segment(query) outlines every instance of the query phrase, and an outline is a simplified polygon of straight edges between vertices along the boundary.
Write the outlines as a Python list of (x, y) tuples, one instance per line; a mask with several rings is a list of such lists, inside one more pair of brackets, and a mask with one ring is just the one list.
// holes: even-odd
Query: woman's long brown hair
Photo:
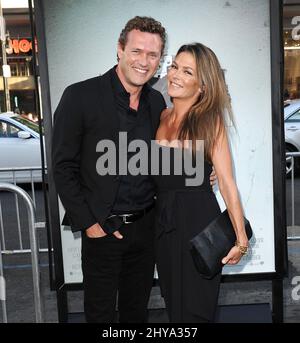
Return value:
[(193, 152), (195, 152), (195, 140), (204, 140), (204, 151), (206, 159), (211, 163), (213, 150), (218, 138), (225, 130), (225, 116), (228, 115), (230, 120), (234, 125), (230, 98), (225, 81), (224, 75), (219, 62), (215, 54), (211, 49), (200, 43), (195, 43), (181, 46), (176, 55), (176, 56), (183, 52), (187, 52), (193, 55), (195, 59), (199, 84), (202, 91), (196, 103), (191, 108), (185, 117), (179, 128), (179, 140), (189, 139), (193, 141)]

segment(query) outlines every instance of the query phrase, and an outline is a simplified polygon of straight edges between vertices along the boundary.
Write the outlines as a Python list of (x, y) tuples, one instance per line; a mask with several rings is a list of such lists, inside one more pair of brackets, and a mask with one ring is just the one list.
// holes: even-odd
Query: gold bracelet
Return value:
[(246, 255), (248, 252), (248, 246), (244, 246), (240, 245), (240, 244), (237, 240), (235, 243), (236, 248), (237, 246), (242, 256), (243, 254), (243, 256)]

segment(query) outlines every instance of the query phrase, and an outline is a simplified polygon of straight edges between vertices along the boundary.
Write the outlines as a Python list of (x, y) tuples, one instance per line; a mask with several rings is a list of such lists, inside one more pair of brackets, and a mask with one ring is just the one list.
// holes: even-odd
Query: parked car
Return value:
[[(294, 100), (289, 100), (284, 103), (284, 112), (285, 134), (285, 144), (287, 152), (300, 152), (300, 99), (296, 99)], [(300, 171), (300, 157), (295, 158), (295, 171)]]
[[(0, 113), (0, 168), (28, 168), (37, 167), (41, 168), (41, 162), (40, 141), (39, 128), (38, 124), (32, 121), (12, 112)], [(27, 171), (19, 171), (15, 174), (17, 183), (24, 183), (31, 182), (31, 174)], [(6, 172), (0, 171), (0, 182), (13, 182), (13, 174), (10, 172)], [(33, 182), (42, 182), (41, 171), (33, 171)]]

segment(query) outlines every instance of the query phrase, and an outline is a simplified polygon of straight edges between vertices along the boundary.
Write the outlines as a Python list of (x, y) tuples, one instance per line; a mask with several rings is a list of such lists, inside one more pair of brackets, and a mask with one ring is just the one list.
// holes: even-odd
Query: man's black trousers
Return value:
[(124, 323), (138, 323), (147, 321), (147, 306), (153, 282), (154, 266), (154, 208), (144, 216), (133, 223), (121, 225), (120, 231), (124, 238), (120, 240), (111, 234), (100, 238), (88, 238), (84, 232), (82, 235), (82, 262), (84, 293), (84, 309), (87, 322), (106, 323), (112, 323), (115, 319), (116, 298), (118, 293), (119, 322)]

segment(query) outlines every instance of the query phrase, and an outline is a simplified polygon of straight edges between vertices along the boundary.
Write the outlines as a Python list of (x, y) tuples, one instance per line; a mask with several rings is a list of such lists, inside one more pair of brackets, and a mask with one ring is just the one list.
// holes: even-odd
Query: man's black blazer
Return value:
[[(103, 75), (68, 86), (65, 90), (54, 114), (54, 124), (52, 142), (52, 154), (53, 174), (57, 191), (65, 208), (67, 220), (73, 231), (83, 230), (98, 222), (102, 226), (112, 209), (118, 187), (119, 180), (118, 176), (109, 175), (101, 176), (96, 172), (96, 163), (101, 153), (96, 152), (96, 146), (99, 141), (105, 139), (113, 140), (118, 148), (119, 121), (111, 83), (110, 70)], [(165, 103), (163, 97), (160, 93), (149, 86), (149, 99), (152, 122), (152, 135), (154, 140), (159, 123), (160, 114), (165, 107)]]

